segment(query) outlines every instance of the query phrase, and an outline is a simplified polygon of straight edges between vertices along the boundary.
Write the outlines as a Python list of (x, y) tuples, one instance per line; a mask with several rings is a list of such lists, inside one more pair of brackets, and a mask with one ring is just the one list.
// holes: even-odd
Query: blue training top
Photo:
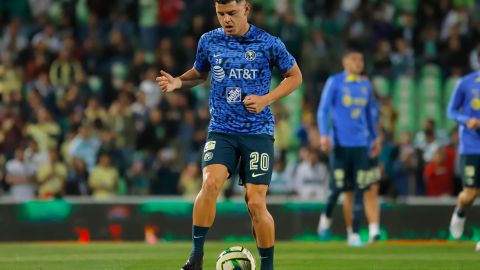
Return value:
[(330, 135), (333, 144), (344, 147), (368, 147), (371, 141), (377, 138), (376, 122), (378, 117), (376, 113), (372, 87), (368, 80), (364, 79), (359, 76), (352, 75), (342, 72), (329, 77), (323, 91), (317, 113), (318, 126), (322, 136)]
[(480, 72), (474, 72), (462, 78), (456, 85), (448, 106), (448, 117), (453, 120), (455, 120), (459, 125), (460, 141), (459, 154), (480, 154), (480, 129), (473, 130), (466, 127), (467, 121), (471, 118), (480, 119)]
[(249, 113), (243, 103), (243, 99), (249, 95), (263, 96), (269, 93), (273, 66), (277, 67), (283, 75), (297, 63), (281, 40), (250, 24), (250, 30), (242, 37), (227, 36), (223, 28), (218, 28), (202, 35), (199, 42), (194, 67), (199, 72), (211, 72), (210, 110), (211, 118), (208, 132), (215, 132), (241, 134), (264, 134), (274, 136), (274, 118), (269, 106), (259, 113)]

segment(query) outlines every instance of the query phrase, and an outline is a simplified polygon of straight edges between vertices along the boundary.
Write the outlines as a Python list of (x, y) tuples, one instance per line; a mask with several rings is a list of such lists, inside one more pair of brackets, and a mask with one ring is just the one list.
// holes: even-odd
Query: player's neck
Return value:
[(251, 25), (248, 23), (246, 23), (244, 27), (239, 33), (238, 37), (241, 37), (245, 35), (250, 29)]
[(344, 73), (348, 75), (358, 76), (362, 75), (360, 73), (356, 73), (346, 70), (344, 70)]

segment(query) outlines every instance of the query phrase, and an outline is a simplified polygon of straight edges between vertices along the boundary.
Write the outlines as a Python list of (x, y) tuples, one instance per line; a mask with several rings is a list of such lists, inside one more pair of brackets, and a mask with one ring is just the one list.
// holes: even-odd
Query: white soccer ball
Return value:
[(480, 240), (478, 243), (477, 241), (476, 247), (476, 251), (479, 252), (480, 252)]
[(238, 246), (234, 246), (227, 249), (220, 254), (217, 260), (216, 266), (216, 270), (255, 270), (256, 268), (255, 261), (253, 256), (250, 251), (243, 247)]

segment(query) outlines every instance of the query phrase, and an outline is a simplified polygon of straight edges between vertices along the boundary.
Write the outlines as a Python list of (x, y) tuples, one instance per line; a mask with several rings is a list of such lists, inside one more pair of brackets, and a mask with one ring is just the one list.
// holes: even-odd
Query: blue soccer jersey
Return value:
[(200, 72), (211, 72), (210, 110), (211, 118), (208, 132), (216, 132), (238, 134), (264, 134), (274, 136), (274, 118), (269, 106), (259, 113), (249, 113), (242, 102), (247, 95), (255, 95), (262, 96), (267, 94), (270, 90), (272, 67), (276, 66), (282, 74), (290, 70), (296, 62), (279, 38), (273, 36), (250, 24), (250, 30), (242, 37), (227, 36), (222, 27), (204, 34), (199, 41), (194, 68)]
[(471, 118), (480, 119), (480, 72), (475, 72), (464, 77), (458, 82), (452, 95), (448, 108), (448, 117), (460, 124), (459, 130), (460, 134), (460, 145), (459, 150), (460, 154), (480, 154), (480, 129), (473, 130), (466, 127), (467, 121)]
[(358, 76), (349, 75), (345, 73), (340, 73), (330, 77), (327, 82), (324, 88), (318, 110), (317, 116), (318, 126), (322, 136), (330, 135), (334, 144), (343, 147), (368, 147), (371, 141), (377, 139), (376, 123), (377, 117), (375, 114), (373, 91), (371, 85), (368, 80), (363, 79)]

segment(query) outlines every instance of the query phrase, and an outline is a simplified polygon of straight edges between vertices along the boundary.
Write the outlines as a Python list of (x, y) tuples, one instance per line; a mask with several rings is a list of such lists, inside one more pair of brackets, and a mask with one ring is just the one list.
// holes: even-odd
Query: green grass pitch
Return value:
[[(473, 242), (436, 244), (407, 244), (381, 243), (361, 248), (349, 248), (343, 242), (327, 243), (301, 242), (281, 242), (276, 244), (276, 270), (382, 270), (408, 270), (412, 269), (433, 270), (447, 270), (480, 269), (480, 252), (475, 252)], [(0, 269), (5, 270), (135, 270), (178, 270), (185, 260), (190, 248), (190, 243), (184, 242), (170, 242), (151, 245), (140, 243), (110, 243), (72, 244), (60, 243), (20, 244), (0, 244)], [(207, 242), (204, 270), (214, 270), (216, 258), (221, 251), (230, 246), (238, 245), (239, 243)], [(243, 244), (258, 258), (257, 252), (253, 243)]]

